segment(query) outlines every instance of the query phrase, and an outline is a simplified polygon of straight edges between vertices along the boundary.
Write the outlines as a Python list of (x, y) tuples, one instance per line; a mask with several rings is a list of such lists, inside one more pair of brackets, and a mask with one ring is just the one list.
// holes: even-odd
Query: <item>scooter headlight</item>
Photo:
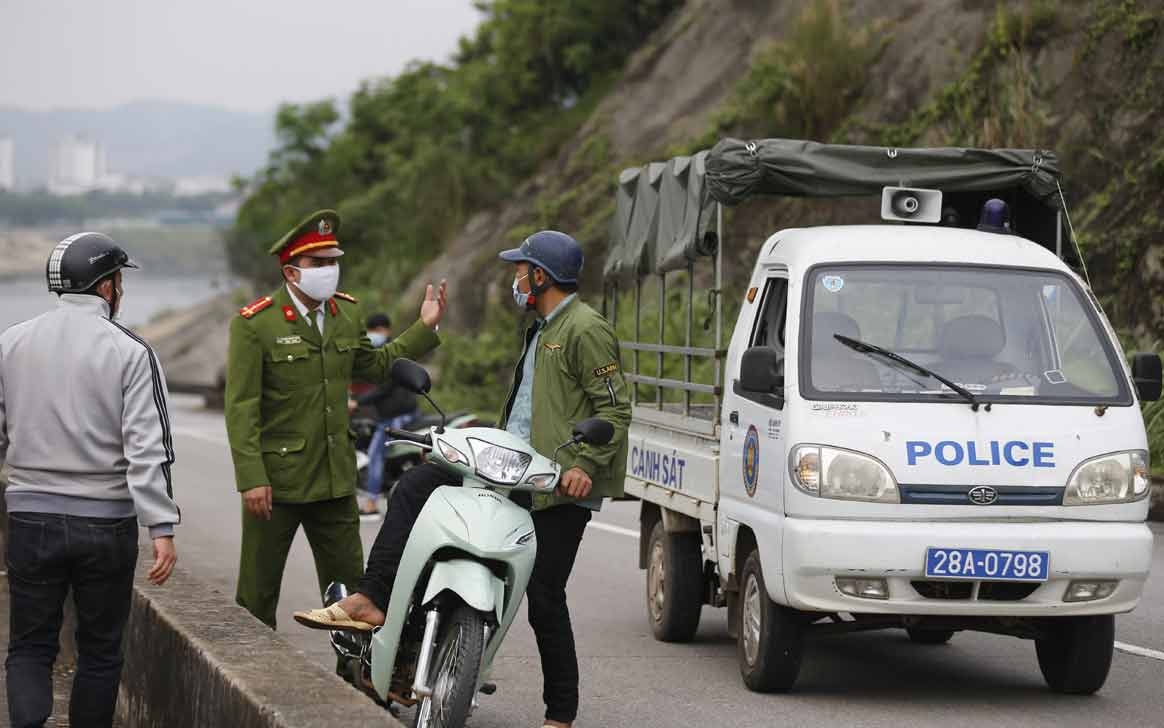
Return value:
[(506, 485), (515, 485), (520, 481), (532, 460), (530, 454), (507, 448), (471, 437), (468, 441), (477, 464), (476, 469), (478, 475), (497, 484)]
[(900, 498), (896, 482), (886, 466), (874, 458), (857, 452), (816, 445), (800, 445), (792, 450), (791, 473), (793, 482), (801, 491), (814, 496), (834, 499), (892, 503), (900, 503)]
[(1137, 501), (1147, 496), (1150, 484), (1147, 451), (1129, 451), (1105, 455), (1088, 460), (1079, 465), (1069, 478), (1063, 501), (1064, 506), (1110, 504)]

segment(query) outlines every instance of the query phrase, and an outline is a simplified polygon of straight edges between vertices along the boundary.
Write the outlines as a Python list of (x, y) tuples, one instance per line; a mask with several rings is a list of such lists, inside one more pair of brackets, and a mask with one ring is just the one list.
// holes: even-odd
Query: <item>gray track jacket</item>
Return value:
[(165, 380), (156, 356), (147, 343), (109, 318), (108, 304), (97, 296), (64, 294), (56, 309), (0, 333), (0, 458), (11, 468), (6, 497), (9, 512), (58, 513), (91, 517), (124, 518), (136, 515), (140, 524), (149, 527), (151, 537), (170, 535), (181, 517), (172, 496), (170, 467), (174, 460)]

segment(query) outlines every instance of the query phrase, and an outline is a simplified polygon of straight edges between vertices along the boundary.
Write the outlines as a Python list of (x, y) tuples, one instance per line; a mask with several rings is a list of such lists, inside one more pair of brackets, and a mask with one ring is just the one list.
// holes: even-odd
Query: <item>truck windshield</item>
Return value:
[(939, 398), (962, 402), (965, 398), (931, 377), (879, 357), (866, 356), (835, 339), (838, 335), (887, 349), (941, 375), (986, 402), (1131, 405), (1130, 392), (1117, 355), (1092, 303), (1073, 280), (1059, 272), (991, 267), (891, 264), (818, 266), (807, 273), (805, 311), (807, 315), (802, 330), (801, 388), (807, 398), (858, 401), (928, 401)]

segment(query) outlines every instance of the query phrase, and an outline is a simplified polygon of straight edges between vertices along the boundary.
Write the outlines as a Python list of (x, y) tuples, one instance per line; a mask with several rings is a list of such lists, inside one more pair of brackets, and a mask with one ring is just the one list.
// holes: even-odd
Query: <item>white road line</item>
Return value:
[(1126, 653), (1158, 660), (1164, 661), (1164, 652), (1117, 641), (1114, 644), (1115, 648)]
[(595, 521), (591, 521), (588, 525), (588, 527), (628, 537), (635, 538), (639, 537), (638, 531), (605, 523)]

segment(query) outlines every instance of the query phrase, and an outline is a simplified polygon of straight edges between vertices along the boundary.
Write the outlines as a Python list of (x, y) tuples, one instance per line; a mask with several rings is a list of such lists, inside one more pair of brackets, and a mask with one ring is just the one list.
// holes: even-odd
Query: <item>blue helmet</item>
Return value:
[(584, 255), (580, 246), (574, 238), (561, 232), (550, 230), (544, 230), (533, 234), (524, 240), (520, 247), (503, 251), (498, 255), (502, 260), (513, 263), (525, 262), (543, 269), (552, 280), (559, 284), (576, 285), (584, 262)]

